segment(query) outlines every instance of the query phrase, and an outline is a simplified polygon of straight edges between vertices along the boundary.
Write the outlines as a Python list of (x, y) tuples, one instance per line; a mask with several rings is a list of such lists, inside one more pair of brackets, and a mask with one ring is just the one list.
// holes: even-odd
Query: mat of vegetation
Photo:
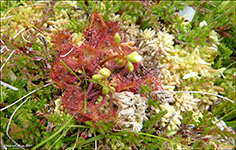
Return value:
[(128, 149), (132, 150), (143, 149), (231, 149), (235, 148), (236, 111), (235, 107), (236, 97), (235, 90), (236, 86), (235, 53), (236, 46), (235, 29), (235, 15), (236, 3), (232, 1), (159, 1), (155, 2), (149, 1), (77, 1), (1, 1), (1, 91), (0, 108), (1, 116), (0, 143), (2, 149), (96, 149)]

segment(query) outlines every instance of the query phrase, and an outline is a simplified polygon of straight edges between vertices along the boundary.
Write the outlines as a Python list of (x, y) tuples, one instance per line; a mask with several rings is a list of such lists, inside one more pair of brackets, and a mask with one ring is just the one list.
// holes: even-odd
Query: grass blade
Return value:
[(153, 134), (143, 133), (141, 132), (137, 134), (142, 135), (153, 137), (164, 141), (169, 141), (167, 142), (173, 143), (177, 145), (179, 145), (185, 148), (189, 148), (187, 146), (183, 145), (178, 142), (172, 141), (174, 140), (169, 140), (169, 139), (158, 136), (152, 135)]
[[(84, 96), (85, 94), (84, 105), (85, 113), (86, 115), (87, 107), (87, 97), (86, 92), (87, 94), (86, 89), (85, 87), (84, 89)], [(86, 73), (84, 67), (82, 67), (84, 75), (86, 87), (88, 85), (87, 80)]]
[(84, 103), (84, 109), (86, 115), (87, 109), (87, 101), (86, 92), (86, 88), (84, 88), (84, 96), (85, 94)]
[(67, 132), (71, 127), (70, 127), (66, 129), (56, 141), (50, 146), (49, 150), (60, 140), (64, 135), (65, 137), (65, 135)]
[(102, 139), (106, 136), (104, 135), (100, 135), (96, 136), (85, 141), (86, 142), (82, 144), (84, 145), (85, 144), (87, 144), (94, 141)]
[(32, 149), (36, 149), (40, 147), (52, 139), (64, 129), (74, 117), (76, 114), (76, 112), (67, 122), (64, 126), (63, 126), (56, 132), (48, 138), (47, 139), (43, 141), (39, 144), (32, 148)]
[(74, 71), (73, 71), (61, 60), (59, 61), (63, 63), (63, 65), (65, 65), (73, 74), (74, 75), (78, 78), (78, 79), (81, 83), (83, 81), (76, 75)]

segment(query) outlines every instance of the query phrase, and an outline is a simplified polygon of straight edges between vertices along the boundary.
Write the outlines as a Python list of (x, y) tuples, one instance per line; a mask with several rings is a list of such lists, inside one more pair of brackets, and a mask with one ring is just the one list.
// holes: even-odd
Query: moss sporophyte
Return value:
[[(139, 87), (141, 84), (145, 84), (151, 79), (154, 83), (157, 79), (150, 73), (146, 73), (140, 76), (137, 71), (141, 66), (142, 62), (142, 56), (136, 51), (137, 47), (134, 46), (135, 42), (122, 40), (121, 36), (120, 25), (118, 22), (104, 21), (102, 17), (95, 11), (92, 16), (89, 24), (83, 33), (84, 42), (79, 46), (71, 40), (72, 35), (69, 31), (64, 30), (56, 35), (53, 48), (58, 52), (54, 61), (50, 75), (51, 79), (55, 82), (57, 87), (63, 91), (62, 106), (68, 110), (72, 116), (76, 113), (75, 117), (79, 122), (106, 120), (116, 120), (117, 107), (112, 102), (120, 100), (113, 96), (117, 92), (128, 91), (138, 95)], [(158, 82), (156, 86), (160, 86), (160, 82)]]

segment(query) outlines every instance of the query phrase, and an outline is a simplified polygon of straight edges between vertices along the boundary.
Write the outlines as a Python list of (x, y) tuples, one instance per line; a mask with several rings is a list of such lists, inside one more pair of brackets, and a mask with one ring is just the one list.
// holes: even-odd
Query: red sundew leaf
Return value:
[(91, 61), (96, 61), (98, 59), (99, 55), (99, 51), (96, 49), (88, 45), (83, 45), (85, 46), (81, 47), (81, 51), (83, 52), (83, 56)]
[(60, 62), (61, 59), (68, 67), (74, 71), (78, 70), (82, 70), (82, 67), (84, 67), (87, 75), (88, 72), (94, 74), (95, 70), (99, 67), (99, 62), (100, 52), (96, 49), (88, 45), (83, 45), (79, 47), (78, 46), (74, 46), (73, 49), (72, 49), (65, 54), (65, 52), (63, 51), (59, 52), (55, 61), (56, 62)]
[(78, 80), (69, 70), (69, 69), (60, 62), (56, 62), (53, 66), (53, 68), (50, 74), (50, 78), (61, 88), (64, 89), (68, 87), (73, 83), (74, 83)]
[(64, 94), (62, 101), (62, 105), (66, 108), (72, 111), (77, 111), (78, 109), (78, 105), (80, 101), (84, 101), (84, 97), (85, 99), (83, 91), (81, 91), (77, 88), (73, 87), (75, 88), (68, 88)]
[[(88, 45), (84, 45), (80, 47), (82, 53), (80, 59), (78, 59), (78, 63), (82, 65), (84, 67), (85, 71), (88, 71), (92, 73), (95, 73), (96, 69), (99, 67), (99, 62), (100, 52), (96, 49)], [(82, 69), (82, 68), (83, 67), (79, 68)]]
[(136, 94), (138, 94), (140, 85), (144, 83), (144, 84), (152, 89), (152, 91), (163, 90), (162, 83), (159, 79), (152, 74), (151, 73), (147, 73), (145, 76), (141, 77), (133, 77), (135, 76), (123, 77), (125, 76), (124, 74), (120, 74), (119, 78), (116, 79), (117, 86), (115, 87), (117, 92), (128, 91), (132, 92)]
[(60, 52), (60, 57), (65, 57), (70, 54), (70, 53), (74, 51), (75, 48), (73, 44), (72, 43), (68, 43), (68, 44), (61, 45), (61, 47), (62, 48), (58, 49), (55, 50)]
[(152, 91), (157, 91), (164, 90), (162, 86), (161, 87), (162, 83), (158, 78), (151, 74), (147, 74), (145, 78), (145, 80), (144, 84), (152, 89)]
[(52, 42), (55, 44), (55, 48), (59, 50), (60, 50), (71, 41), (70, 36), (71, 38), (71, 33), (65, 30), (63, 30), (63, 31), (59, 33), (56, 35), (55, 36), (55, 40)]
[(85, 35), (86, 42), (90, 43), (88, 44), (94, 47), (99, 47), (101, 45), (103, 46), (106, 40), (106, 35), (104, 35), (105, 31), (104, 33), (104, 29), (97, 30), (96, 28), (91, 28), (87, 29), (84, 33), (84, 37)]
[(139, 90), (139, 86), (140, 86), (142, 82), (140, 80), (133, 78), (133, 80), (126, 79), (122, 79), (120, 78), (116, 87), (115, 88), (117, 92), (128, 91), (132, 92), (136, 94), (137, 94)]
[(92, 15), (91, 21), (89, 25), (89, 28), (95, 27), (97, 30), (101, 29), (105, 27), (106, 28), (107, 27), (103, 19), (99, 14), (98, 12), (94, 12)]
[(91, 21), (88, 27), (84, 32), (84, 36), (86, 40), (90, 45), (100, 49), (103, 49), (104, 46), (108, 48), (108, 45), (115, 47), (118, 47), (118, 45), (119, 44), (115, 43), (114, 38), (115, 33), (117, 33), (119, 29), (120, 25), (116, 22), (105, 22), (101, 16), (96, 12), (92, 15)]
[(84, 113), (84, 101), (85, 95), (84, 97), (84, 92), (79, 89), (74, 87), (75, 88), (68, 88), (64, 94), (62, 101), (62, 105), (68, 110), (71, 115), (73, 115), (77, 112), (76, 116), (75, 114), (75, 119), (81, 122), (92, 121), (98, 121), (104, 119), (108, 120), (113, 119), (115, 118), (116, 114), (116, 112), (114, 108), (107, 108), (104, 112), (99, 109), (101, 109), (101, 105), (103, 105), (103, 103), (97, 104), (97, 105), (90, 101), (91, 102), (87, 102), (87, 113)]
[(106, 39), (108, 41), (105, 43), (109, 43), (112, 47), (116, 48), (114, 47), (118, 47), (118, 45), (114, 40), (114, 35), (117, 33), (119, 33), (120, 24), (119, 26), (118, 22), (107, 22), (106, 24), (108, 28), (105, 33), (107, 33), (107, 35), (108, 35)]

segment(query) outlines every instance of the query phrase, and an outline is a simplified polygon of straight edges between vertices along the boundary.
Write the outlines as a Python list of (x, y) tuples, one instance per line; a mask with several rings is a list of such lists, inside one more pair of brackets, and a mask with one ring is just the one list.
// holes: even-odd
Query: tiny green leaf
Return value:
[(131, 61), (129, 62), (137, 63), (141, 61), (142, 60), (142, 56), (140, 55), (136, 52), (132, 52), (132, 53), (126, 56), (127, 60)]
[(117, 32), (114, 36), (114, 39), (117, 44), (119, 44), (121, 40), (119, 34)]
[(131, 72), (135, 69), (134, 68), (133, 64), (129, 61), (127, 61), (127, 68), (129, 72)]
[(92, 79), (96, 81), (100, 80), (104, 78), (105, 77), (99, 74), (96, 74), (92, 76)]
[(102, 94), (108, 94), (109, 93), (109, 89), (105, 87), (103, 87), (102, 90)]
[(102, 68), (100, 71), (100, 74), (106, 77), (109, 77), (111, 73), (111, 71), (110, 70), (106, 68)]

